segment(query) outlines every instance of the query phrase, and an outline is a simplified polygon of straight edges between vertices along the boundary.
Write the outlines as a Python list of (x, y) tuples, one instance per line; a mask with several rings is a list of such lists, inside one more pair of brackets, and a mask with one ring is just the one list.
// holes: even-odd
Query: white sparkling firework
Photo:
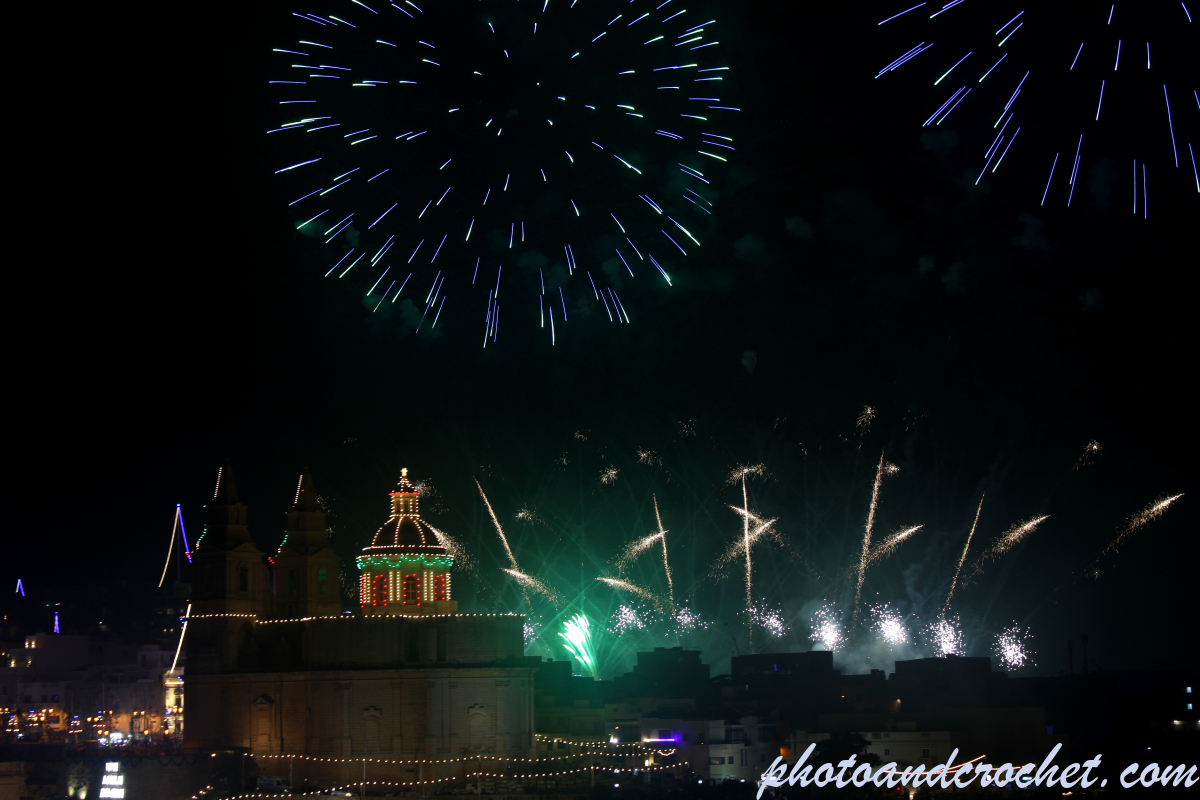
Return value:
[(783, 616), (780, 611), (765, 604), (760, 603), (751, 607), (748, 611), (751, 623), (761, 628), (773, 638), (781, 638), (790, 630)]
[(620, 470), (611, 465), (600, 472), (599, 479), (600, 483), (604, 485), (611, 485), (615, 483), (618, 477)]
[(872, 620), (871, 628), (885, 641), (890, 645), (895, 646), (907, 643), (908, 639), (908, 631), (904, 625), (903, 616), (888, 604), (874, 605), (871, 610)]
[(925, 637), (933, 648), (937, 656), (965, 655), (965, 639), (958, 616), (955, 616), (937, 620), (924, 628)]
[(842, 627), (842, 616), (832, 604), (827, 604), (816, 611), (811, 618), (811, 625), (812, 631), (809, 637), (821, 649), (833, 651), (838, 649), (847, 640)]
[(527, 646), (533, 642), (540, 638), (542, 625), (539, 622), (527, 621), (523, 624), (523, 632), (524, 642)]
[(1012, 671), (1024, 666), (1033, 665), (1033, 658), (1036, 654), (1026, 643), (1033, 637), (1027, 630), (1015, 622), (1012, 626), (1006, 628), (997, 635), (993, 649), (1000, 667), (1007, 671)]
[(710, 625), (691, 609), (685, 606), (679, 609), (675, 617), (676, 629), (678, 634), (690, 633), (694, 631), (707, 629)]
[(622, 604), (614, 611), (609, 620), (607, 628), (610, 633), (617, 636), (625, 635), (633, 631), (640, 631), (645, 630), (648, 624), (643, 614), (637, 609), (631, 606)]

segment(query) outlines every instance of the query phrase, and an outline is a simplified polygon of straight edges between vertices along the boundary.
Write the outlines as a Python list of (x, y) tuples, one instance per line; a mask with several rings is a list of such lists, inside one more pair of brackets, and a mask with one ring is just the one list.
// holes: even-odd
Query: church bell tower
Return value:
[(402, 469), (398, 486), (390, 493), (391, 514), (388, 520), (376, 533), (371, 544), (356, 558), (360, 576), (360, 607), (363, 615), (418, 616), (457, 614), (457, 604), (451, 593), (451, 570), (455, 561), (442, 544), (435, 530), (419, 518), (419, 490), (407, 477), (408, 469)]
[(317, 499), (309, 471), (306, 467), (298, 482), (293, 507), (287, 514), (287, 528), (278, 553), (271, 559), (274, 569), (274, 616), (281, 618), (336, 616), (342, 613), (340, 587), (340, 559), (331, 547), (327, 537), (325, 513)]
[(247, 507), (240, 502), (230, 465), (228, 460), (219, 470), (213, 498), (206, 506), (206, 525), (194, 553), (191, 615), (231, 615), (256, 616), (262, 613), (264, 581), (262, 553), (255, 545), (250, 535), (246, 520)]

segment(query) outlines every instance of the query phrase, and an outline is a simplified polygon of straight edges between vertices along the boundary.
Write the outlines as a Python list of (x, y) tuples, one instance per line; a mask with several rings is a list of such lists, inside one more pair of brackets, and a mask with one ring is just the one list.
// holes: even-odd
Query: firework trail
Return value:
[(1154, 501), (1139, 513), (1129, 518), (1125, 526), (1116, 537), (1093, 561), (1090, 569), (1098, 576), (1099, 572), (1097, 566), (1101, 560), (1116, 548), (1124, 539), (1164, 514), (1172, 504), (1183, 496), (1183, 493), (1172, 496), (1164, 496)]
[(564, 624), (563, 631), (557, 635), (564, 640), (566, 649), (579, 661), (587, 674), (596, 677), (597, 666), (595, 653), (592, 642), (589, 619), (583, 613), (577, 613)]
[(614, 588), (631, 593), (650, 601), (665, 614), (670, 614), (671, 610), (664, 600), (655, 595), (643, 588), (626, 581), (612, 578), (602, 577), (595, 579)]
[(951, 618), (940, 619), (926, 626), (924, 630), (925, 637), (932, 646), (938, 656), (961, 655), (965, 654), (965, 638), (957, 615)]
[(813, 613), (810, 624), (812, 629), (809, 639), (826, 650), (834, 651), (840, 648), (846, 641), (846, 636), (842, 628), (842, 617), (832, 604), (826, 604)]
[(456, 566), (472, 574), (477, 574), (477, 563), (475, 558), (460, 542), (450, 535), (425, 522), (425, 524), (435, 535), (441, 545), (454, 560)]
[(614, 562), (615, 567), (619, 573), (624, 573), (636, 558), (660, 539), (665, 539), (662, 532), (657, 532), (648, 536), (631, 543), (627, 545), (619, 556)]
[[(751, 547), (753, 542), (750, 529), (751, 514), (748, 507), (748, 492), (746, 482), (748, 476), (762, 476), (767, 475), (764, 463), (756, 465), (740, 465), (731, 472), (727, 479), (728, 483), (736, 483), (740, 481), (743, 495), (743, 506), (740, 510), (733, 506), (743, 517), (743, 529), (742, 550), (745, 561), (745, 581), (746, 607), (748, 613), (753, 606), (752, 581), (752, 568)], [(753, 628), (750, 628), (750, 650), (754, 653)]]
[(1028, 630), (1015, 623), (1011, 626), (1005, 629), (998, 634), (993, 645), (993, 650), (996, 656), (1000, 667), (1006, 671), (1012, 671), (1024, 666), (1033, 664), (1033, 657), (1037, 654), (1025, 644), (1033, 637)]
[(871, 610), (872, 620), (871, 628), (878, 633), (880, 637), (890, 645), (895, 646), (907, 643), (908, 633), (904, 625), (903, 616), (886, 604), (872, 606)]
[(948, 610), (956, 588), (959, 577), (966, 559), (973, 536), (977, 527), (985, 494), (982, 496), (971, 528), (958, 563), (951, 585), (941, 611), (940, 618), (944, 619)]
[(890, 475), (898, 472), (898, 468), (885, 462), (884, 454), (882, 452), (873, 486), (872, 495), (864, 534), (861, 554), (859, 563), (853, 616), (857, 616), (859, 604), (861, 600), (861, 592), (867, 569), (870, 563), (870, 549), (872, 533), (877, 509), (880, 487), (885, 474)]
[(505, 534), (491, 505), (478, 480), (476, 478), (475, 482), (495, 527), (509, 560), (512, 569), (519, 571), (519, 566), (512, 551)]
[(654, 506), (659, 530), (657, 534), (661, 540), (664, 571), (667, 579), (668, 587), (668, 597), (673, 615), (677, 615), (678, 611), (675, 602), (673, 578), (669, 563), (666, 536), (667, 531), (663, 526), (658, 506), (656, 495), (653, 495)]
[(971, 573), (972, 578), (982, 572), (983, 564), (1006, 553), (1040, 525), (1050, 515), (1037, 516), (1022, 522), (1016, 523), (1007, 530), (981, 554), (974, 564)]
[(501, 568), (501, 571), (512, 577), (523, 587), (531, 590), (543, 596), (556, 605), (561, 604), (561, 598), (542, 582), (532, 576), (514, 569)]
[(922, 529), (924, 525), (916, 525), (897, 531), (872, 550), (868, 560), (868, 565), (889, 556), (897, 549), (899, 545), (906, 541)]
[[(709, 185), (737, 152), (727, 125), (738, 115), (725, 90), (730, 72), (721, 52), (717, 21), (660, 0), (518, 3), (507, 0), (448, 0), (432, 3), (325, 0), (315, 13), (295, 13), (276, 42), (270, 88), (280, 117), (266, 136), (300, 230), (333, 248), (328, 275), (357, 281), (373, 311), (396, 309), (402, 322), (434, 333), (445, 306), (485, 311), (485, 343), (498, 341), (499, 293), (512, 287), (523, 316), (532, 309), (551, 344), (572, 320), (567, 305), (591, 304), (613, 323), (630, 323), (619, 280), (672, 283), (671, 271), (699, 247), (717, 197)], [(528, 255), (542, 263), (533, 269), (516, 269)]]
[(1102, 450), (1102, 448), (1098, 441), (1094, 440), (1086, 444), (1081, 454), (1073, 466), (1071, 471), (1078, 471), (1094, 462)]
[[(1177, 104), (1195, 90), (1179, 86), (1175, 71), (1192, 62), (1178, 48), (1195, 46), (1183, 33), (1194, 24), (1187, 4), (1088, 4), (1059, 13), (1053, 3), (1027, 9), (1020, 3), (1000, 1), (984, 4), (947, 3), (931, 14), (922, 2), (896, 14), (893, 8), (876, 26), (884, 36), (896, 36), (890, 47), (913, 47), (883, 67), (874, 78), (883, 78), (900, 69), (920, 72), (921, 91), (930, 104), (912, 120), (932, 132), (956, 112), (957, 123), (970, 133), (966, 141), (976, 154), (981, 168), (975, 183), (998, 170), (1012, 148), (1015, 159), (1032, 157), (1040, 172), (1028, 185), (1032, 198), (1071, 205), (1075, 189), (1082, 183), (1088, 149), (1123, 152), (1123, 163), (1132, 165), (1132, 212), (1147, 219), (1147, 160), (1157, 161), (1158, 175), (1169, 174), (1187, 190), (1200, 191), (1191, 141), (1195, 141), (1195, 114), (1182, 114)], [(1059, 119), (1030, 116), (1030, 111), (1049, 108)], [(1122, 123), (1112, 124), (1118, 115), (1126, 115)], [(1172, 93), (1177, 105), (1172, 115)]]

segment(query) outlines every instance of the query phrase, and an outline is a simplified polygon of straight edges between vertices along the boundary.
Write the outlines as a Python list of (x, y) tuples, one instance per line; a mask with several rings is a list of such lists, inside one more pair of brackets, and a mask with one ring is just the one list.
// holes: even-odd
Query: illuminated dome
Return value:
[(395, 490), (390, 493), (392, 508), (390, 519), (375, 533), (371, 545), (363, 549), (364, 554), (376, 555), (395, 554), (411, 554), (448, 555), (431, 528), (419, 518), (419, 489), (407, 479), (407, 469), (403, 469), (401, 477)]
[(455, 561), (442, 545), (434, 529), (419, 518), (419, 489), (408, 479), (406, 467), (395, 489), (391, 493), (391, 514), (388, 520), (375, 534), (371, 543), (357, 559), (360, 576), (360, 605), (363, 613), (370, 615), (420, 615), (456, 613), (457, 605), (450, 595), (450, 572)]

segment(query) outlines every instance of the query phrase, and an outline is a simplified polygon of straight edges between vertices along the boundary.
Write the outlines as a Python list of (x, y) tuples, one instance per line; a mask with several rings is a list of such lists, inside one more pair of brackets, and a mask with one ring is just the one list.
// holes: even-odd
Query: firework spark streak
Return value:
[(999, 633), (996, 638), (993, 647), (1000, 667), (1007, 671), (1012, 671), (1024, 666), (1033, 664), (1033, 657), (1037, 654), (1025, 644), (1033, 637), (1027, 630), (1015, 623)]
[[(749, 613), (753, 606), (752, 579), (752, 564), (751, 549), (753, 541), (750, 528), (750, 524), (752, 516), (748, 507), (748, 491), (746, 483), (747, 476), (763, 476), (767, 474), (765, 464), (740, 465), (731, 472), (727, 480), (730, 483), (736, 483), (740, 481), (743, 495), (743, 508), (731, 507), (743, 515), (743, 535), (741, 545), (741, 551), (744, 556), (745, 566), (745, 589), (746, 609)], [(754, 649), (753, 628), (750, 629), (750, 642), (752, 653)], [(769, 528), (771, 523), (767, 523), (764, 528)]]
[(885, 455), (881, 453), (873, 486), (872, 495), (863, 540), (862, 548), (858, 570), (853, 616), (857, 616), (859, 604), (861, 600), (861, 593), (867, 569), (870, 563), (870, 549), (872, 533), (877, 509), (880, 487), (885, 474), (893, 474), (898, 471), (896, 467), (885, 462)]
[(460, 567), (471, 573), (475, 573), (477, 565), (474, 557), (461, 543), (451, 536), (429, 524), (425, 523), (435, 535), (441, 545), (454, 560), (456, 567)]
[(890, 555), (897, 549), (899, 545), (906, 541), (922, 529), (924, 525), (916, 525), (895, 532), (883, 542), (874, 548), (871, 553), (868, 560), (868, 564), (874, 563), (875, 561), (883, 559)]
[(1007, 530), (983, 552), (973, 565), (972, 576), (980, 574), (984, 563), (997, 558), (1010, 550), (1038, 527), (1050, 515), (1043, 515), (1013, 525)]
[(1092, 564), (1093, 571), (1100, 561), (1111, 552), (1127, 537), (1156, 519), (1163, 515), (1172, 504), (1183, 496), (1183, 493), (1172, 496), (1164, 496), (1152, 502), (1143, 510), (1129, 519), (1113, 541), (1096, 557)]
[(542, 582), (535, 578), (527, 574), (514, 569), (502, 569), (501, 571), (511, 576), (521, 585), (538, 593), (557, 605), (562, 601), (558, 595)]
[(620, 590), (629, 592), (650, 601), (665, 614), (670, 614), (671, 611), (664, 600), (643, 588), (626, 581), (618, 579), (603, 577), (595, 579), (612, 587)]
[(519, 565), (509, 545), (508, 541), (495, 513), (482, 488), (477, 479), (476, 480), (477, 487), (479, 491), (499, 536), (509, 560), (513, 570), (519, 570)]
[(619, 573), (624, 573), (636, 558), (660, 539), (664, 539), (664, 547), (665, 543), (664, 532), (657, 532), (648, 536), (628, 544), (613, 564)]
[(973, 536), (977, 527), (983, 503), (984, 496), (982, 496), (971, 528), (958, 563), (954, 576), (940, 615), (940, 619), (944, 619), (948, 610), (956, 588), (958, 580), (967, 556)]
[[(451, 0), (422, 4), (328, 0), (339, 15), (293, 14), (277, 35), (270, 87), (279, 117), (266, 137), (303, 234), (320, 235), (334, 251), (330, 263), (357, 251), (374, 255), (347, 280), (373, 289), (397, 257), (413, 264), (415, 282), (435, 286), (422, 315), (420, 297), (405, 297), (396, 308), (403, 321), (436, 320), (449, 295), (469, 295), (472, 313), (485, 312), (486, 341), (497, 342), (501, 266), (535, 255), (545, 263), (544, 270), (503, 270), (505, 286), (512, 286), (551, 344), (568, 324), (567, 303), (603, 303), (612, 324), (631, 322), (617, 286), (598, 285), (614, 265), (634, 281), (670, 284), (669, 271), (700, 246), (716, 195), (710, 189), (714, 171), (725, 170), (737, 149), (728, 129), (740, 111), (729, 99), (730, 73), (719, 42), (720, 24), (656, 0), (603, 0), (545, 3), (504, 0)], [(497, 279), (476, 282), (480, 261)], [(316, 229), (317, 217), (337, 223)]]
[(668, 597), (673, 615), (677, 615), (678, 611), (675, 604), (674, 586), (672, 573), (669, 564), (666, 537), (667, 530), (663, 526), (658, 506), (656, 495), (653, 495), (654, 504), (656, 515), (656, 519), (659, 529), (656, 535), (660, 537), (663, 561), (664, 572), (668, 583)]

